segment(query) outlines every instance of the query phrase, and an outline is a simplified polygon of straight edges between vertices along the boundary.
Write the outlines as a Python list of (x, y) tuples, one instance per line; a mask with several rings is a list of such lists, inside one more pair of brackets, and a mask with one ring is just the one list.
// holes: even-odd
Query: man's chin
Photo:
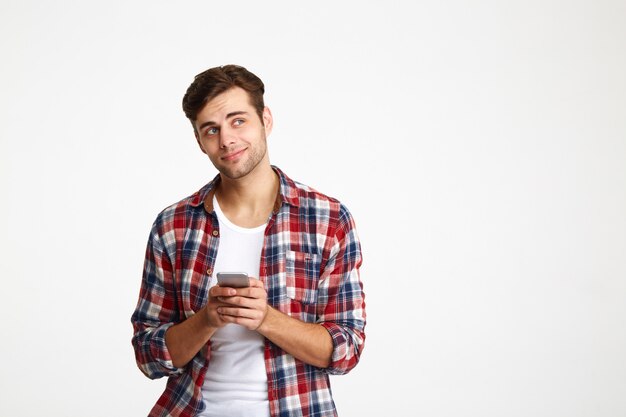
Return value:
[(244, 177), (249, 174), (251, 170), (246, 167), (236, 168), (230, 168), (222, 167), (218, 169), (221, 174), (225, 177), (232, 180), (236, 180)]

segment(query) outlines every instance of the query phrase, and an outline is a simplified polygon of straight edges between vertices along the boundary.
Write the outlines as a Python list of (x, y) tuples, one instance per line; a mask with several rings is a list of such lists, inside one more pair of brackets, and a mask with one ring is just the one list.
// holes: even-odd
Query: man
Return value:
[[(361, 251), (351, 215), (341, 203), (291, 179), (269, 162), (266, 139), (272, 131), (273, 117), (263, 100), (264, 86), (259, 78), (240, 66), (228, 65), (210, 69), (196, 76), (183, 98), (183, 108), (193, 127), (197, 143), (219, 172), (213, 180), (194, 194), (163, 210), (154, 222), (149, 238), (139, 299), (132, 321), (134, 330), (133, 343), (138, 367), (150, 378), (169, 377), (165, 391), (151, 411), (151, 416), (337, 416), (331, 393), (328, 374), (345, 374), (357, 364), (364, 345), (365, 309), (364, 296), (359, 274)], [(248, 287), (234, 288), (216, 285), (216, 272), (244, 271), (254, 278)]]

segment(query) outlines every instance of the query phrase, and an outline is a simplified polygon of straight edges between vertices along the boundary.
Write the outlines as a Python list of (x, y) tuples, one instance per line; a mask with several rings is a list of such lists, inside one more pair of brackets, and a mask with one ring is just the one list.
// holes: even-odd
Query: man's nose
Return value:
[(227, 127), (225, 127), (221, 129), (220, 134), (220, 147), (225, 148), (223, 147), (227, 147), (230, 145), (235, 142), (235, 138), (234, 131)]

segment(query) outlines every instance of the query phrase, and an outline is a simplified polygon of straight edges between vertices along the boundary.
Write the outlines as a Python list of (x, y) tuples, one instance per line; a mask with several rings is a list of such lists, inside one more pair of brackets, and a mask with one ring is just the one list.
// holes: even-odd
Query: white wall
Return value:
[(193, 192), (216, 174), (198, 148), (179, 104), (194, 75), (215, 64), (240, 63), (265, 80), (276, 127), (270, 139), (271, 160), (295, 178), (344, 201), (353, 212), (362, 239), (365, 262), (362, 270), (368, 309), (367, 341), (361, 364), (350, 374), (332, 379), (340, 416), (626, 416), (626, 5), (620, 1), (590, 1), (311, 2), (21, 1), (0, 3), (0, 275), (3, 296), (0, 389), (1, 416), (145, 416), (162, 389), (164, 381), (148, 381), (134, 366), (129, 318), (136, 302), (148, 229), (160, 209)]

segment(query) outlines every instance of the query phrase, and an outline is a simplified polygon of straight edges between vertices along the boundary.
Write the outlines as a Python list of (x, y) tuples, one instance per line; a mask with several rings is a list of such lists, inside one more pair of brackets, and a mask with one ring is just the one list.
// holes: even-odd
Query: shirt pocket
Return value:
[(286, 251), (286, 293), (288, 298), (306, 304), (312, 304), (316, 302), (317, 298), (320, 264), (320, 258), (318, 254), (290, 251)]

